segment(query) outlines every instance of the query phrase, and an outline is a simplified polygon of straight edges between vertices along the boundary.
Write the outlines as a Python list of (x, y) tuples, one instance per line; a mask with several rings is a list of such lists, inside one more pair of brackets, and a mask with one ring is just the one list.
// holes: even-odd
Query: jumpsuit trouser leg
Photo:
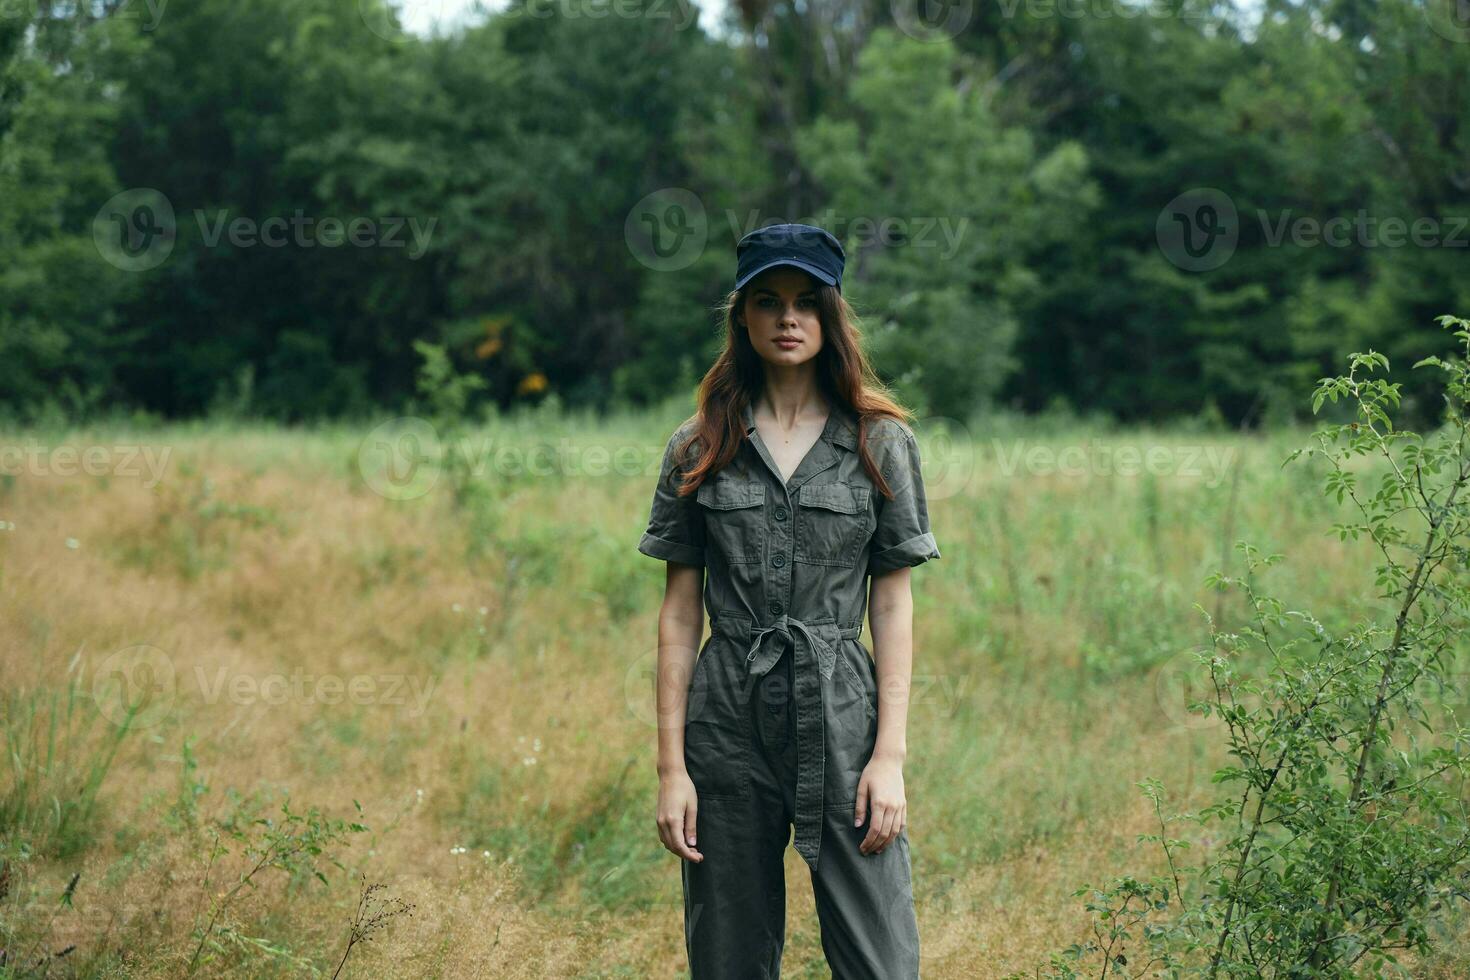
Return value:
[[(793, 654), (789, 648), (754, 690), (750, 699), (750, 792), (745, 798), (700, 800), (697, 821), (698, 846), (705, 859), (700, 863), (682, 862), (686, 936), (692, 980), (772, 980), (779, 977), (785, 927), (784, 856), (796, 814), (797, 753), (793, 703)], [(912, 894), (908, 835), (903, 830), (880, 855), (863, 855), (858, 849), (868, 826), (854, 827), (852, 806), (824, 808), (821, 854), (811, 873), (824, 953), (835, 980), (910, 980), (919, 976), (918, 937)]]

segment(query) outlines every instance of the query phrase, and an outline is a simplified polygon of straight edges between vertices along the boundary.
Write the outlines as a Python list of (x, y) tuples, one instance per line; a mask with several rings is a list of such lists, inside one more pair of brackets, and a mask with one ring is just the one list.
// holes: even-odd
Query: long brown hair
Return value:
[[(677, 489), (682, 496), (695, 491), (707, 476), (720, 470), (733, 459), (744, 436), (743, 410), (756, 399), (764, 385), (764, 362), (754, 349), (742, 320), (745, 300), (755, 280), (730, 293), (717, 308), (725, 323), (725, 346), (698, 386), (698, 413), (687, 421), (697, 421), (688, 438), (675, 449), (679, 458), (685, 458), (692, 444), (700, 447), (693, 464), (683, 468), (684, 479)], [(868, 449), (867, 434), (870, 424), (885, 416), (909, 425), (913, 415), (890, 396), (863, 352), (859, 318), (838, 288), (814, 280), (823, 344), (816, 357), (816, 375), (821, 391), (834, 411), (840, 403), (857, 417), (858, 450), (862, 464), (880, 492), (889, 500), (894, 496)]]

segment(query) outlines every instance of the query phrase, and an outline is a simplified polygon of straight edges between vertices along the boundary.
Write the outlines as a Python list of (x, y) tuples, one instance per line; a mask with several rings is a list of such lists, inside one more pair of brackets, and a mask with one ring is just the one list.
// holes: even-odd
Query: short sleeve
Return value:
[(876, 494), (877, 516), (868, 565), (868, 575), (879, 575), (898, 568), (917, 565), (942, 556), (930, 528), (925, 487), (920, 467), (919, 449), (915, 437), (907, 427), (894, 425), (896, 432), (891, 441), (891, 447), (882, 466), (882, 473), (894, 495), (891, 501), (880, 493)]
[(675, 457), (676, 446), (686, 437), (687, 428), (681, 426), (670, 439), (665, 450), (651, 504), (648, 526), (639, 543), (638, 550), (645, 555), (663, 560), (699, 566), (704, 564), (704, 523), (703, 514), (693, 494), (682, 497), (677, 494), (677, 485), (683, 478)]

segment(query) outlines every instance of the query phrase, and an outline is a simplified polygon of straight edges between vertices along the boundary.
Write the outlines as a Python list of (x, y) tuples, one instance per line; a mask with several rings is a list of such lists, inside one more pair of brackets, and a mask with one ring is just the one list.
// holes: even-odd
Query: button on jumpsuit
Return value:
[(869, 425), (868, 445), (895, 498), (883, 497), (859, 460), (856, 415), (834, 403), (824, 430), (787, 482), (757, 433), (751, 406), (744, 409), (745, 438), (730, 465), (706, 478), (695, 495), (680, 497), (675, 490), (683, 471), (674, 453), (694, 424), (687, 421), (669, 440), (639, 551), (654, 558), (706, 567), (703, 598), (712, 625), (689, 680), (684, 761), (697, 793), (696, 835), (703, 862), (682, 862), (686, 946), (693, 980), (779, 977), (785, 919), (784, 850), (795, 827), (795, 848), (810, 867), (825, 956), (837, 980), (901, 980), (918, 976), (919, 955), (906, 829), (879, 854), (862, 855), (858, 849), (869, 828), (853, 826), (858, 782), (875, 746), (878, 706), (876, 674), (871, 654), (860, 640), (869, 576), (941, 557), (930, 528), (917, 444), (909, 427), (887, 417)]

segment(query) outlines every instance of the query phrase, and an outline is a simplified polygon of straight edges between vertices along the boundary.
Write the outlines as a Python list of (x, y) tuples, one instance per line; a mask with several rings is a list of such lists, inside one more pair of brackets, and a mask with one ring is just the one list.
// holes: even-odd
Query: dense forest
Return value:
[(734, 240), (757, 225), (799, 219), (829, 227), (848, 247), (848, 292), (882, 373), (916, 409), (959, 417), (996, 403), (1029, 411), (1059, 406), (1139, 420), (1205, 413), (1241, 424), (1267, 423), (1300, 412), (1304, 391), (1355, 349), (1415, 360), (1441, 343), (1433, 315), (1470, 309), (1470, 27), (1451, 0), (1266, 0), (1262, 3), (1011, 0), (906, 10), (906, 0), (742, 0), (704, 26), (683, 0), (517, 0), (445, 37), (407, 34), (382, 0), (176, 0), (167, 4), (29, 1), (0, 10), (0, 414), (13, 420), (139, 410), (175, 418), (225, 410), (290, 421), (354, 415), (413, 396), (417, 340), (442, 344), (499, 406), (549, 398), (592, 409), (652, 402), (688, 389), (721, 341), (714, 309), (731, 283)]

